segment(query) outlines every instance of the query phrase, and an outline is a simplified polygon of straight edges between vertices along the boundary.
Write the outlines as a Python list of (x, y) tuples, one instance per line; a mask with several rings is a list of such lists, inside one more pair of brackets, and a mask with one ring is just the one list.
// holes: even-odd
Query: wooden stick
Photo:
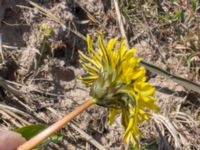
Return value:
[(96, 103), (94, 99), (91, 99), (86, 101), (77, 108), (55, 123), (40, 133), (35, 136), (31, 139), (23, 144), (16, 149), (19, 150), (30, 150), (32, 149), (41, 143), (46, 139), (58, 131), (65, 125), (70, 121), (76, 117), (78, 115), (85, 110), (90, 106)]

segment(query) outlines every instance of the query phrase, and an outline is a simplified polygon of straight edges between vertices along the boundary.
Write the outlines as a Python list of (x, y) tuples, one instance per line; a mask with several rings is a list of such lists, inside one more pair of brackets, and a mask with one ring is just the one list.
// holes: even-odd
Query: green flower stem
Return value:
[(97, 102), (93, 99), (92, 99), (85, 101), (85, 102), (64, 117), (40, 133), (38, 134), (34, 137), (17, 148), (17, 150), (30, 150), (32, 149), (41, 143), (46, 139), (61, 129), (69, 122), (85, 110), (92, 105), (96, 103)]

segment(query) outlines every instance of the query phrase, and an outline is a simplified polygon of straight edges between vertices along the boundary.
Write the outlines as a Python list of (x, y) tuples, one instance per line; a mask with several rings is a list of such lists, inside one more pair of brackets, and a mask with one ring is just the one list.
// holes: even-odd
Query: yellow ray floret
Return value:
[(143, 122), (149, 119), (150, 116), (149, 111), (159, 111), (159, 107), (155, 103), (156, 100), (153, 95), (155, 91), (154, 87), (150, 84), (146, 82), (146, 73), (145, 68), (139, 65), (140, 58), (133, 56), (136, 52), (136, 48), (128, 49), (125, 45), (125, 40), (121, 40), (120, 44), (117, 46), (117, 38), (110, 39), (106, 45), (104, 42), (103, 37), (101, 33), (99, 33), (98, 42), (97, 40), (98, 48), (96, 52), (93, 46), (93, 42), (88, 35), (86, 39), (87, 43), (87, 56), (80, 51), (79, 52), (80, 57), (79, 61), (83, 68), (86, 72), (86, 74), (80, 78), (84, 82), (86, 86), (90, 87), (90, 95), (96, 99), (97, 104), (108, 108), (109, 112), (108, 118), (111, 125), (114, 121), (116, 116), (121, 114), (121, 122), (125, 129), (123, 138), (127, 143), (131, 142), (135, 146), (139, 146), (139, 138), (143, 136), (141, 134), (139, 131), (138, 125)]

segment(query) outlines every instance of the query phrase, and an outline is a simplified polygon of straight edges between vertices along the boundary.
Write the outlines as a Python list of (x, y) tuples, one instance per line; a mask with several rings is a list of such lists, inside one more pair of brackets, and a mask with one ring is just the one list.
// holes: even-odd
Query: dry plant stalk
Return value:
[(17, 148), (17, 150), (29, 150), (35, 147), (41, 143), (46, 139), (58, 131), (62, 128), (69, 122), (85, 110), (90, 106), (96, 103), (94, 99), (91, 99), (87, 100), (77, 108), (73, 111), (65, 116), (55, 123), (40, 133), (38, 134), (34, 137)]

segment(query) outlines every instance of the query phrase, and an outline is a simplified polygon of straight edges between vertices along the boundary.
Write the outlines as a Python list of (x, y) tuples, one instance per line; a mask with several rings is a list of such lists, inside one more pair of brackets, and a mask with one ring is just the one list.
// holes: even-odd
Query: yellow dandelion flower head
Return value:
[(117, 44), (118, 38), (110, 39), (106, 45), (104, 42), (103, 37), (100, 32), (97, 41), (98, 46), (98, 50), (96, 52), (93, 47), (93, 42), (91, 38), (87, 34), (87, 56), (80, 51), (79, 52), (80, 57), (79, 61), (86, 73), (79, 78), (85, 83), (86, 87), (90, 87), (90, 95), (96, 99), (97, 104), (108, 108), (109, 112), (108, 119), (111, 125), (118, 114), (121, 114), (121, 122), (125, 129), (123, 137), (126, 142), (131, 142), (135, 146), (139, 146), (139, 137), (142, 137), (141, 133), (139, 132), (138, 125), (146, 120), (148, 120), (150, 116), (149, 111), (158, 111), (159, 109), (155, 102), (156, 100), (153, 95), (155, 91), (154, 87), (150, 84), (146, 82), (146, 73), (145, 68), (139, 65), (140, 59), (139, 57), (134, 57), (136, 50), (135, 48), (129, 49), (125, 46), (125, 40), (121, 40), (118, 46)]

